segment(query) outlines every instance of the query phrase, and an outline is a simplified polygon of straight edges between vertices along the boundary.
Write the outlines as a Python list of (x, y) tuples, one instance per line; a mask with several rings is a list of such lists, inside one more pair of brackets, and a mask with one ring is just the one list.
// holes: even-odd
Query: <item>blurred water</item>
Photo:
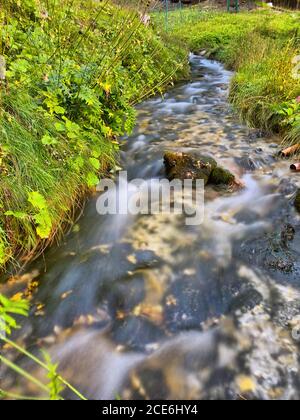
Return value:
[[(275, 140), (266, 138), (242, 125), (227, 103), (229, 81), (232, 75), (218, 63), (191, 55), (191, 82), (175, 87), (163, 98), (154, 98), (138, 106), (138, 124), (133, 134), (122, 142), (122, 167), (128, 171), (129, 179), (140, 178), (147, 179), (164, 177), (163, 156), (165, 150), (196, 152), (214, 157), (221, 165), (230, 169), (246, 185), (242, 191), (230, 194), (207, 187), (206, 193), (205, 221), (201, 226), (187, 227), (181, 215), (125, 216), (99, 216), (96, 211), (96, 197), (90, 201), (76, 231), (67, 238), (65, 244), (48, 252), (45, 260), (35, 265), (41, 271), (39, 288), (34, 298), (35, 302), (44, 305), (42, 316), (32, 316), (24, 330), (30, 344), (37, 342), (44, 347), (49, 345), (53, 356), (59, 361), (63, 374), (90, 398), (115, 398), (117, 394), (124, 398), (222, 398), (235, 399), (246, 390), (241, 378), (251, 376), (254, 385), (250, 395), (257, 398), (295, 398), (299, 397), (297, 345), (292, 339), (289, 324), (299, 309), (299, 247), (292, 245), (286, 254), (279, 239), (285, 224), (292, 223), (296, 232), (293, 244), (299, 243), (298, 220), (289, 200), (293, 191), (288, 165), (273, 158), (276, 148)], [(291, 272), (273, 269), (267, 263), (274, 255), (283, 258), (295, 258)], [(11, 382), (12, 389), (21, 385)]]

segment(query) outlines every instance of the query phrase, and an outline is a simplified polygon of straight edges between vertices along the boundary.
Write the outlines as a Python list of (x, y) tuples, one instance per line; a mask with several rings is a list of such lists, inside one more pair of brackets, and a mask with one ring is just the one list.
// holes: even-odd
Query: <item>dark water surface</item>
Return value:
[[(163, 155), (165, 150), (196, 152), (213, 156), (221, 165), (230, 169), (245, 183), (245, 190), (230, 194), (208, 188), (206, 192), (205, 221), (201, 226), (186, 226), (181, 215), (123, 216), (99, 216), (96, 211), (96, 197), (90, 201), (79, 223), (63, 245), (48, 252), (45, 259), (32, 267), (39, 271), (39, 286), (34, 296), (35, 308), (40, 305), (23, 328), (22, 334), (33, 352), (36, 344), (47, 349), (60, 364), (61, 372), (89, 398), (155, 399), (248, 398), (281, 399), (299, 398), (299, 346), (292, 334), (293, 328), (300, 326), (300, 279), (299, 272), (300, 236), (299, 219), (293, 208), (292, 199), (299, 176), (289, 174), (289, 163), (274, 159), (277, 149), (276, 140), (262, 137), (262, 133), (246, 128), (233, 114), (227, 101), (229, 81), (232, 75), (219, 64), (196, 56), (191, 56), (192, 81), (171, 90), (165, 97), (149, 100), (138, 106), (138, 123), (133, 135), (126, 139), (122, 148), (122, 167), (128, 171), (129, 178), (160, 178), (164, 176)], [(36, 391), (6, 374), (3, 387), (38, 395)], [(295, 230), (294, 238), (285, 239), (287, 224)]]

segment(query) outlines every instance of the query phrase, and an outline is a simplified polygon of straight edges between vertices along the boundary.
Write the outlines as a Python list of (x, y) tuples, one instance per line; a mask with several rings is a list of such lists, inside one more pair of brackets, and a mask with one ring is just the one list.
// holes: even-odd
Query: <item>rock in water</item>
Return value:
[(295, 205), (295, 206), (298, 212), (300, 213), (300, 190), (299, 188), (296, 194)]
[(181, 180), (190, 179), (195, 180), (200, 179), (204, 180), (205, 185), (209, 183), (213, 185), (233, 185), (236, 183), (235, 176), (229, 171), (219, 166), (215, 160), (208, 156), (199, 156), (185, 153), (173, 152), (166, 152), (164, 156), (164, 160), (167, 176), (170, 181), (177, 179)]
[(235, 176), (229, 171), (221, 167), (216, 167), (212, 172), (209, 179), (209, 182), (215, 185), (230, 185), (234, 183), (235, 181)]
[(205, 186), (208, 182), (210, 176), (212, 172), (217, 166), (217, 162), (213, 158), (202, 156), (197, 156), (189, 154), (176, 152), (166, 152), (164, 156), (164, 161), (166, 169), (167, 178), (171, 181), (177, 179), (183, 180), (188, 179), (196, 180), (197, 179), (203, 179)]

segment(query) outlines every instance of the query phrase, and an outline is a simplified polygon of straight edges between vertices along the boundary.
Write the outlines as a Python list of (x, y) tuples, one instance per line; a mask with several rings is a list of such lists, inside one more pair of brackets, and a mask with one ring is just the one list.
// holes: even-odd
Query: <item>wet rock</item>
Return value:
[(254, 171), (258, 168), (258, 164), (251, 157), (247, 156), (246, 157), (238, 158), (236, 158), (236, 160), (237, 164), (245, 170), (248, 171)]
[(283, 178), (280, 182), (279, 186), (278, 187), (278, 193), (287, 196), (291, 195), (295, 193), (295, 186), (294, 182), (290, 179)]
[[(165, 300), (165, 310), (164, 315), (167, 328), (172, 332), (180, 330), (195, 329), (200, 329), (201, 323), (210, 317), (210, 304), (203, 290), (203, 286), (194, 279), (184, 278), (175, 282), (168, 291)], [(170, 297), (173, 297), (173, 303), (170, 298)]]
[(299, 188), (296, 194), (295, 203), (296, 210), (300, 213), (300, 190)]
[(287, 274), (293, 272), (295, 268), (295, 256), (293, 252), (291, 252), (290, 244), (294, 241), (296, 233), (296, 229), (291, 224), (287, 223), (281, 227), (279, 231), (275, 232), (271, 235), (269, 235), (269, 243), (266, 249), (266, 254), (265, 265), (269, 268), (273, 270), (280, 271)]
[(204, 156), (200, 156), (198, 157), (194, 155), (183, 153), (170, 152), (166, 152), (164, 156), (164, 162), (167, 176), (170, 181), (177, 179), (183, 180), (188, 179), (196, 180), (197, 179), (203, 179), (205, 185), (207, 184), (212, 171), (214, 169), (217, 167), (217, 162), (212, 158)]
[(145, 281), (143, 276), (141, 273), (137, 273), (129, 277), (107, 287), (107, 294), (106, 298), (108, 302), (108, 306), (110, 311), (112, 315), (117, 316), (122, 313), (129, 313), (130, 311), (144, 300), (146, 294), (145, 289)]
[(287, 257), (277, 257), (279, 258), (274, 258), (267, 261), (267, 266), (272, 269), (281, 271), (284, 273), (292, 273), (294, 269), (294, 261)]
[(162, 261), (162, 259), (156, 255), (153, 251), (149, 250), (139, 250), (135, 252), (136, 262), (136, 268), (140, 269), (147, 268), (152, 268), (156, 267), (160, 265)]
[(296, 232), (295, 228), (290, 224), (285, 224), (282, 229), (281, 232), (281, 244), (284, 248), (288, 248), (288, 243), (294, 240)]
[(268, 133), (262, 130), (257, 129), (253, 129), (249, 134), (249, 139), (253, 141), (254, 141), (261, 138), (269, 136), (268, 135)]
[(232, 275), (230, 270), (222, 273), (222, 276), (218, 273), (213, 272), (201, 264), (203, 271), (203, 277), (187, 276), (181, 276), (171, 284), (164, 298), (164, 316), (165, 324), (168, 330), (173, 333), (178, 331), (195, 329), (196, 330), (201, 330), (205, 322), (214, 318), (218, 318), (221, 314), (234, 312), (239, 309), (252, 308), (261, 300), (261, 296), (257, 294), (254, 288), (246, 282)]
[(116, 342), (125, 346), (130, 349), (135, 350), (140, 350), (144, 351), (147, 345), (152, 344), (157, 342), (165, 337), (165, 333), (161, 329), (145, 318), (141, 316), (129, 316), (124, 319), (118, 320), (113, 324), (111, 333), (113, 338)]
[(143, 363), (138, 369), (132, 373), (131, 377), (130, 377), (125, 385), (125, 394), (123, 391), (122, 398), (123, 400), (127, 399), (134, 400), (155, 400), (168, 400), (169, 390), (168, 385), (165, 380), (165, 372), (160, 368), (154, 367), (150, 367), (146, 364), (144, 367)]
[(243, 292), (238, 295), (231, 303), (229, 307), (228, 313), (232, 314), (238, 311), (242, 312), (243, 313), (248, 311), (252, 309), (263, 301), (263, 297), (262, 296), (258, 291), (253, 288), (249, 288)]
[(235, 176), (229, 171), (220, 167), (216, 167), (212, 172), (209, 179), (209, 182), (215, 185), (228, 185), (233, 184), (235, 180)]
[(229, 171), (219, 166), (213, 158), (206, 156), (198, 156), (185, 153), (167, 152), (164, 156), (164, 160), (167, 176), (169, 180), (179, 179), (181, 180), (190, 179), (194, 180), (199, 179), (203, 179), (205, 185), (209, 183), (215, 185), (232, 185), (235, 181), (235, 176)]

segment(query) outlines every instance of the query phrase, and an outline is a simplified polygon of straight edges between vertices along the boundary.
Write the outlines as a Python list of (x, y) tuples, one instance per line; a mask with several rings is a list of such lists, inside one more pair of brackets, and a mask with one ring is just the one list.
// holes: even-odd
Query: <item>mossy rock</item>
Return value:
[(298, 189), (296, 196), (295, 202), (295, 206), (298, 212), (300, 213), (300, 189)]
[(230, 171), (218, 166), (217, 162), (212, 158), (208, 156), (197, 155), (175, 152), (166, 152), (164, 156), (164, 162), (167, 176), (170, 181), (177, 179), (181, 180), (190, 179), (195, 180), (200, 179), (204, 180), (204, 184), (221, 185), (232, 185), (235, 181), (235, 176)]
[(216, 185), (229, 185), (235, 182), (235, 176), (229, 171), (221, 167), (216, 167), (216, 168), (212, 170), (209, 180), (209, 183)]
[(204, 180), (205, 186), (208, 182), (212, 172), (217, 166), (217, 162), (213, 158), (205, 156), (199, 156), (190, 154), (175, 152), (166, 152), (164, 156), (164, 162), (167, 176), (170, 181), (177, 179), (181, 180), (190, 179), (195, 180), (200, 179)]

